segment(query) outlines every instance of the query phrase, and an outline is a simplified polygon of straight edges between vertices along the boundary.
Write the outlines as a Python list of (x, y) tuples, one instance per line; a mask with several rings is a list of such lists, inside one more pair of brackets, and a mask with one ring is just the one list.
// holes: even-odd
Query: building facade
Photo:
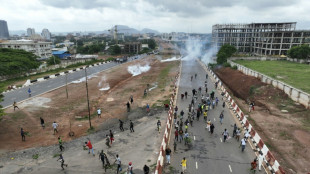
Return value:
[(44, 59), (48, 58), (52, 56), (51, 46), (51, 42), (41, 42), (29, 40), (8, 40), (10, 41), (0, 42), (0, 48), (6, 48), (17, 49), (21, 49), (26, 51), (31, 52), (38, 56), (40, 59)]
[(34, 35), (35, 35), (35, 29), (33, 28), (27, 28), (27, 36), (30, 37)]
[(249, 53), (255, 55), (287, 55), (287, 51), (294, 46), (298, 46), (302, 44), (310, 44), (310, 30), (296, 30), (296, 22), (288, 22), (286, 23), (262, 23), (240, 24), (219, 24), (213, 25), (212, 30), (212, 43), (214, 47), (218, 50), (221, 46), (225, 44), (229, 44), (235, 46), (239, 53)]
[(8, 39), (9, 37), (8, 26), (6, 21), (4, 20), (0, 20), (0, 39)]
[(48, 29), (43, 29), (41, 35), (44, 39), (49, 40), (51, 39), (51, 34)]
[(124, 52), (127, 53), (137, 53), (141, 51), (142, 45), (140, 42), (131, 42), (129, 43), (125, 43), (124, 46)]

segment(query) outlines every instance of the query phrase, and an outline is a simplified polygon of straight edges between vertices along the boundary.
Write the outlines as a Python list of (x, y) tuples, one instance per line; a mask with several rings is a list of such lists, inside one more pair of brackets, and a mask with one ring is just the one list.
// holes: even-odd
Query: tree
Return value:
[(37, 61), (37, 56), (30, 52), (24, 51), (25, 50), (16, 49), (0, 48), (0, 76), (12, 76), (21, 75), (28, 72), (33, 69), (35, 69), (39, 67), (40, 63), (41, 62)]
[(121, 48), (117, 45), (113, 45), (115, 46), (111, 46), (110, 49), (110, 53), (113, 55), (121, 54)]
[(222, 64), (226, 62), (227, 62), (227, 58), (231, 57), (237, 50), (234, 46), (228, 44), (224, 44), (220, 49), (217, 54), (217, 62), (218, 64)]
[(60, 58), (55, 56), (50, 57), (47, 61), (47, 64), (48, 66), (58, 64), (62, 63), (61, 62)]
[(304, 45), (296, 46), (292, 47), (289, 51), (288, 49), (288, 54), (291, 58), (304, 59), (308, 58), (310, 54), (310, 49), (309, 45), (303, 44)]

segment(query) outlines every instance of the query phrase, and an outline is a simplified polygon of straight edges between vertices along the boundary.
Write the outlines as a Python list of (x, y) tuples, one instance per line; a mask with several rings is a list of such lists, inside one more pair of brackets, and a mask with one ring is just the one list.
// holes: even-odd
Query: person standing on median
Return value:
[(15, 102), (14, 100), (13, 105), (14, 108), (13, 108), (15, 112), (16, 107), (18, 110), (19, 108), (17, 105), (16, 100)]
[(262, 152), (260, 152), (258, 158), (258, 165), (259, 171), (261, 171), (261, 167), (263, 163), (264, 160), (266, 160), (265, 157), (264, 157)]
[(43, 129), (45, 128), (44, 120), (41, 116), (40, 118), (40, 122)]
[(25, 141), (25, 133), (23, 129), (22, 127), (20, 132), (21, 132), (22, 141)]

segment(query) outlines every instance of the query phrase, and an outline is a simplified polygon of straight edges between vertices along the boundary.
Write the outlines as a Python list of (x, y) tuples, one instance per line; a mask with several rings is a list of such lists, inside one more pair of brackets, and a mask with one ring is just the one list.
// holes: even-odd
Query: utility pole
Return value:
[(66, 83), (66, 96), (68, 100), (68, 95), (67, 82), (67, 75), (68, 75), (67, 73), (65, 77)]
[(87, 67), (85, 67), (85, 71), (86, 85), (87, 98), (88, 106), (88, 110), (89, 120), (90, 130), (92, 126), (91, 126), (90, 111), (89, 99), (88, 90), (87, 74)]

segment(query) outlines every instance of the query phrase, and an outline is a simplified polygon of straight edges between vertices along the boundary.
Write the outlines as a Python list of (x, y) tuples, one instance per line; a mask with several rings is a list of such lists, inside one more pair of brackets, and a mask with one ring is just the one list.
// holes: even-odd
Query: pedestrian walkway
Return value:
[[(218, 105), (213, 109), (209, 110), (207, 116), (207, 120), (211, 120), (215, 127), (213, 135), (206, 128), (208, 123), (203, 118), (203, 113), (198, 122), (195, 115), (195, 119), (193, 122), (193, 126), (189, 126), (188, 129), (189, 136), (191, 140), (192, 147), (186, 146), (184, 142), (177, 142), (176, 152), (172, 151), (171, 158), (171, 167), (166, 167), (165, 171), (170, 170), (169, 173), (178, 173), (182, 172), (181, 161), (185, 157), (187, 161), (186, 173), (208, 174), (223, 173), (229, 173), (248, 174), (250, 171), (251, 163), (255, 157), (255, 155), (249, 144), (247, 143), (245, 150), (241, 153), (240, 142), (233, 138), (228, 138), (225, 143), (223, 134), (225, 127), (231, 137), (233, 134), (233, 127), (237, 120), (232, 115), (226, 104), (224, 109), (222, 106), (223, 98), (215, 88), (215, 84), (210, 80), (210, 74), (207, 83), (208, 91), (209, 95), (214, 89), (215, 94), (214, 98), (218, 97), (219, 101)], [(188, 107), (192, 99), (192, 89), (196, 89), (198, 93), (197, 101), (194, 106), (195, 112), (201, 100), (202, 95), (206, 96), (205, 86), (206, 76), (206, 72), (200, 64), (196, 61), (190, 60), (192, 61), (182, 61), (182, 65), (181, 74), (176, 105), (178, 106), (180, 112), (182, 110), (185, 112), (183, 122), (187, 119), (189, 107)], [(173, 147), (175, 134), (174, 136), (175, 129), (173, 127), (169, 145), (169, 146)], [(187, 98), (181, 99), (181, 94), (185, 93), (186, 90), (190, 94)], [(222, 125), (220, 122), (220, 113), (223, 111), (224, 116)], [(199, 87), (203, 88), (199, 94)], [(243, 136), (243, 132), (242, 132), (240, 140)], [(191, 80), (192, 75), (194, 77), (192, 81)], [(179, 117), (176, 121), (180, 121)], [(195, 78), (195, 73), (198, 76)]]

